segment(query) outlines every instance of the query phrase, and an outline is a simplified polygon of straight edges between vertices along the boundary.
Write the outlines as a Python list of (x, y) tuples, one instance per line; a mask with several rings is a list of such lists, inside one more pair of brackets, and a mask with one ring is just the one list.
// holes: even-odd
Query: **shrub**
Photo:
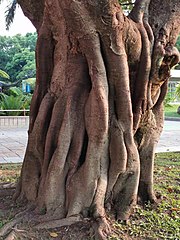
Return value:
[[(10, 89), (9, 90), (8, 95), (3, 93), (0, 93), (0, 101), (1, 99), (0, 105), (0, 109), (3, 110), (18, 110), (29, 109), (30, 104), (31, 100), (31, 95), (24, 95), (21, 90), (15, 87)], [(18, 111), (5, 111), (1, 112), (1, 115), (10, 115), (17, 116), (22, 115), (22, 112)]]

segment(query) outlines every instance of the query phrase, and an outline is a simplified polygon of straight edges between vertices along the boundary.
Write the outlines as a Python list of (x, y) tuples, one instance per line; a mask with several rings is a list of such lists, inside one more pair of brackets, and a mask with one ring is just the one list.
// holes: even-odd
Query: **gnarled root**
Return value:
[(149, 184), (149, 185), (144, 182), (140, 181), (139, 185), (138, 194), (140, 199), (139, 203), (140, 203), (144, 204), (148, 202), (153, 203), (157, 203), (157, 199), (152, 187), (153, 186)]
[[(25, 220), (26, 221), (29, 217), (28, 212), (27, 214), (27, 210), (26, 210), (22, 212), (20, 212), (20, 213), (16, 215), (14, 219), (3, 226), (0, 230), (0, 237), (3, 237), (10, 233), (12, 229), (13, 228), (19, 223), (23, 220), (23, 221)], [(6, 238), (9, 239), (11, 238)], [(13, 233), (12, 234), (13, 236)]]
[(111, 231), (110, 224), (108, 222), (107, 218), (102, 216), (103, 217), (100, 217), (96, 218), (96, 221), (93, 226), (95, 233), (95, 239), (98, 240), (103, 240), (108, 239), (106, 238), (110, 235)]
[(3, 197), (8, 195), (12, 195), (14, 192), (16, 187), (16, 183), (3, 183), (1, 184), (0, 185), (0, 197)]
[(27, 239), (27, 231), (19, 229), (18, 228), (14, 227), (12, 231), (6, 236), (5, 240), (12, 240), (23, 239)]
[(69, 226), (78, 222), (82, 221), (82, 219), (80, 215), (76, 215), (78, 216), (69, 216), (71, 217), (55, 220), (51, 220), (46, 222), (40, 223), (33, 228), (40, 229), (47, 229), (60, 227), (65, 226)]

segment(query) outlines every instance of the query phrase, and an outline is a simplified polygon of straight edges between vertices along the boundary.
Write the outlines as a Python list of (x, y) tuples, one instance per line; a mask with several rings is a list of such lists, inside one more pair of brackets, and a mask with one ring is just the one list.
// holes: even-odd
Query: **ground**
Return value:
[[(159, 198), (159, 205), (152, 205), (148, 204), (143, 207), (139, 205), (134, 210), (134, 212), (127, 224), (119, 223), (111, 219), (112, 233), (109, 239), (113, 240), (124, 239), (175, 239), (180, 239), (180, 228), (179, 230), (180, 221), (180, 153), (160, 153), (156, 155), (155, 166), (155, 185), (156, 193)], [(93, 239), (94, 232), (92, 226), (93, 223), (88, 219), (72, 226), (45, 230), (36, 230), (32, 227), (32, 223), (30, 221), (19, 224), (14, 228), (17, 238), (15, 239), (25, 239), (44, 240), (49, 239), (74, 240), (84, 240)], [(20, 172), (21, 165), (14, 164), (8, 165), (4, 164), (0, 166), (0, 228), (8, 222), (10, 222), (17, 213), (23, 211), (23, 205), (14, 203), (12, 199), (12, 194), (14, 191), (14, 183), (17, 179)], [(11, 187), (8, 191), (2, 190), (2, 184), (8, 183)]]

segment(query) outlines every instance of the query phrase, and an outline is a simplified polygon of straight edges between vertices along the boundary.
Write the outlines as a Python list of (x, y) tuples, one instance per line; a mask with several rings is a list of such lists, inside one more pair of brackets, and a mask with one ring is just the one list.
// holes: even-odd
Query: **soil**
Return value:
[[(80, 222), (70, 226), (53, 229), (44, 230), (38, 230), (34, 229), (31, 225), (31, 222), (26, 222), (18, 224), (13, 228), (15, 237), (15, 238), (12, 239), (24, 239), (28, 240), (29, 239), (38, 240), (43, 239), (41, 240), (50, 239), (72, 240), (82, 239), (83, 240), (93, 239), (93, 233), (92, 224), (89, 220), (85, 220), (87, 221)], [(11, 189), (4, 191), (1, 188), (0, 193), (0, 220), (2, 220), (1, 224), (3, 224), (8, 221), (9, 221), (14, 218), (17, 214), (23, 211), (24, 211), (24, 207), (20, 205), (18, 205), (13, 201), (12, 196), (14, 190)], [(7, 215), (8, 216), (8, 220), (3, 220), (4, 218), (7, 219)], [(5, 238), (0, 238), (0, 239), (4, 239)]]
[[(33, 226), (32, 222), (22, 222), (16, 225), (12, 230), (14, 236), (11, 235), (8, 239), (14, 240), (12, 239), (41, 240), (51, 239), (72, 240), (84, 240), (93, 239), (94, 232), (92, 227), (93, 223), (88, 219), (87, 219), (82, 222), (80, 222), (70, 226), (53, 229), (44, 230), (46, 229), (36, 230)], [(25, 209), (23, 204), (16, 203), (13, 199), (13, 195), (15, 191), (15, 186), (16, 186), (15, 182), (19, 176), (20, 172), (21, 165), (4, 165), (0, 167), (0, 224), (0, 228), (5, 224), (11, 222), (17, 214), (22, 213)], [(6, 239), (7, 237), (0, 237), (0, 239)]]
[[(30, 220), (28, 221), (22, 221), (14, 226), (8, 234), (4, 237), (0, 237), (0, 239), (5, 240), (48, 240), (52, 239), (65, 240), (88, 240), (95, 239), (95, 234), (93, 226), (95, 226), (95, 222), (89, 219), (85, 219), (81, 222), (79, 222), (69, 226), (62, 227), (51, 229), (47, 229), (37, 230), (33, 227), (35, 223)], [(10, 188), (5, 190), (0, 189), (0, 227), (5, 224), (10, 223), (14, 219), (16, 215), (24, 211), (25, 211), (25, 206), (15, 203), (12, 196), (15, 191), (15, 188)], [(119, 231), (118, 234), (114, 228), (114, 236), (120, 236)], [(123, 239), (129, 239), (131, 238), (123, 236)], [(1, 186), (2, 188), (2, 183)]]
[[(19, 224), (18, 222), (5, 237), (0, 237), (0, 240), (49, 240), (53, 239), (62, 240), (91, 240), (95, 239), (95, 232), (94, 230), (95, 222), (87, 218), (82, 221), (69, 226), (67, 226), (51, 229), (44, 229), (38, 230), (34, 228), (34, 221), (32, 222), (31, 220), (27, 221), (22, 220)], [(9, 223), (14, 219), (16, 215), (26, 210), (23, 205), (15, 203), (12, 196), (15, 191), (14, 187), (6, 189), (7, 190), (0, 189), (0, 228), (5, 225)], [(132, 240), (129, 236), (124, 233), (113, 227), (113, 221), (109, 222), (112, 229), (112, 236), (116, 238), (108, 238), (111, 239), (115, 239)], [(4, 183), (0, 184), (1, 188)], [(14, 182), (13, 184), (12, 186), (14, 186)]]

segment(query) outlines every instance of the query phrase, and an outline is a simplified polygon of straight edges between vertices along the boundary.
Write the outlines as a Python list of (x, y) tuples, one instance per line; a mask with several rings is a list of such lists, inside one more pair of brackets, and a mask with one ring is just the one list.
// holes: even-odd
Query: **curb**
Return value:
[(180, 121), (180, 117), (165, 117), (165, 120), (170, 121)]

